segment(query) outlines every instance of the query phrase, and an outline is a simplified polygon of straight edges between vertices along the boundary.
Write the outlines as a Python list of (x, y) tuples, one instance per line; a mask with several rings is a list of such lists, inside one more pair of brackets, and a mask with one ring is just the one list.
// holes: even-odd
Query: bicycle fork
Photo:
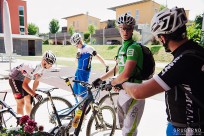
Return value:
[(96, 127), (95, 130), (100, 129), (105, 129), (106, 131), (107, 128), (103, 118), (102, 111), (99, 105), (98, 104), (94, 106), (92, 104), (91, 107), (93, 110), (94, 119), (96, 123), (95, 126)]

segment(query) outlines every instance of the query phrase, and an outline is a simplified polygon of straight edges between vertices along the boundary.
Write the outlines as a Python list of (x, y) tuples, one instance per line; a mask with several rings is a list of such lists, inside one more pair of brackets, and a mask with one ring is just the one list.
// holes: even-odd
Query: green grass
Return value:
[[(42, 51), (44, 52), (47, 50), (51, 50), (58, 56), (56, 57), (74, 58), (75, 58), (77, 49), (75, 46), (69, 45), (43, 45), (42, 47)], [(92, 45), (101, 56), (106, 60), (113, 60), (120, 46), (116, 45)], [(169, 53), (167, 53), (165, 52), (163, 47), (158, 45), (153, 45), (149, 46), (148, 44), (148, 46), (152, 52), (153, 52), (155, 61), (162, 62), (170, 62), (173, 58), (173, 56)], [(57, 64), (60, 65), (67, 66), (71, 67), (76, 68), (75, 62), (71, 61), (57, 60)], [(105, 67), (100, 63), (93, 63), (92, 65), (92, 69), (95, 70), (105, 71)], [(21, 56), (16, 58), (19, 58), (17, 59), (32, 60), (36, 60), (40, 61), (41, 59), (41, 57), (26, 56)], [(157, 73), (161, 71), (163, 69), (159, 68), (156, 68), (155, 73)], [(114, 64), (110, 64), (110, 68), (114, 67), (116, 65)], [(95, 56), (94, 59), (96, 59)]]
[[(54, 52), (58, 57), (61, 57), (74, 58), (76, 55), (77, 48), (75, 46), (69, 45), (43, 45), (42, 51), (45, 52), (46, 50), (50, 50)], [(113, 60), (115, 55), (116, 55), (117, 51), (120, 46), (114, 45), (93, 45), (92, 48), (93, 46), (98, 53), (99, 54), (105, 59), (108, 60)]]

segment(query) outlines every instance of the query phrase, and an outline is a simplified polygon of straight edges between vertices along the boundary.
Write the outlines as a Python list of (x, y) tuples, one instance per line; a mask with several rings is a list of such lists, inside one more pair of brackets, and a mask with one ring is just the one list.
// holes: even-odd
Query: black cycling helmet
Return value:
[(154, 36), (158, 36), (160, 34), (170, 34), (174, 32), (178, 29), (185, 25), (187, 23), (187, 19), (185, 11), (183, 8), (179, 8), (175, 7), (171, 9), (164, 9), (161, 11), (155, 14), (153, 18), (152, 17), (151, 26), (151, 31)]
[(55, 54), (51, 51), (49, 50), (45, 52), (43, 56), (43, 59), (49, 64), (53, 65), (56, 61), (56, 58)]

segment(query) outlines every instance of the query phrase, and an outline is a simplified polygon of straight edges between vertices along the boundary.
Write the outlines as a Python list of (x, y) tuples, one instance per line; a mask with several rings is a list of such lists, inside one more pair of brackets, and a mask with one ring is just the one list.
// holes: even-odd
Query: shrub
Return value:
[(5, 136), (49, 136), (50, 134), (46, 132), (43, 132), (43, 126), (40, 126), (38, 127), (36, 122), (34, 120), (30, 119), (28, 115), (24, 115), (26, 116), (22, 116), (20, 119), (19, 124), (17, 128), (15, 128), (8, 130), (5, 129), (5, 132), (1, 133), (0, 134), (0, 135)]

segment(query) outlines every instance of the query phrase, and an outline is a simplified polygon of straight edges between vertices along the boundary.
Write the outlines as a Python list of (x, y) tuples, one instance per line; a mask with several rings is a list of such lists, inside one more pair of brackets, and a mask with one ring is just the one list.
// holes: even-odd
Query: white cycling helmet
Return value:
[(46, 62), (52, 65), (56, 62), (56, 57), (54, 53), (51, 51), (49, 50), (45, 52), (43, 56), (43, 60), (44, 58)]
[(154, 36), (157, 36), (159, 34), (169, 34), (174, 32), (179, 28), (183, 26), (187, 23), (187, 18), (185, 12), (186, 11), (182, 8), (179, 8), (175, 7), (171, 9), (165, 9), (155, 14), (153, 18), (152, 17), (151, 26), (151, 31)]
[(75, 33), (71, 36), (70, 41), (72, 45), (75, 45), (79, 43), (79, 42), (82, 38), (80, 34), (79, 33)]
[(126, 13), (122, 15), (118, 18), (117, 23), (118, 25), (122, 24), (131, 25), (135, 25), (135, 20), (132, 16), (127, 13)]

